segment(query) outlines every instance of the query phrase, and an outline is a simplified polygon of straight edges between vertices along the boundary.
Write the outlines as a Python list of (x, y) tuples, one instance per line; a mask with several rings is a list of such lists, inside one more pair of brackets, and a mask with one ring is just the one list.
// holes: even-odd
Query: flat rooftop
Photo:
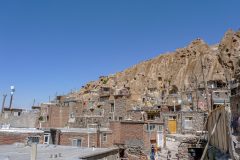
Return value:
[[(37, 147), (37, 160), (51, 160), (55, 159), (60, 160), (79, 160), (90, 157), (103, 154), (112, 152), (118, 150), (115, 148), (83, 148), (68, 146), (62, 146), (48, 145), (38, 144)], [(15, 144), (11, 145), (0, 145), (0, 160), (30, 160), (31, 158), (31, 146), (24, 146), (24, 144)]]
[(11, 133), (44, 133), (44, 131), (36, 129), (37, 128), (0, 128), (0, 132)]

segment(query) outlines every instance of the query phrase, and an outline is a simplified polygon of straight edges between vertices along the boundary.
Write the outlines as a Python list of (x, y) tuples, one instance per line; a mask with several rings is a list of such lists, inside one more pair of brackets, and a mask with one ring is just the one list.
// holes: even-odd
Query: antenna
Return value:
[(4, 113), (5, 102), (7, 95), (8, 94), (4, 94), (3, 96), (2, 109), (1, 113)]

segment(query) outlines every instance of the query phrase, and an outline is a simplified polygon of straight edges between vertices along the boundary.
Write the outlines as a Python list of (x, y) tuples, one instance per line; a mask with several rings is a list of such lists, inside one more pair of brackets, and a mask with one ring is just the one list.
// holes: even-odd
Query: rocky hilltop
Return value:
[[(109, 88), (114, 92), (129, 93), (126, 97), (128, 98), (131, 105), (145, 105), (150, 106), (155, 104), (159, 101), (159, 97), (163, 97), (170, 94), (193, 89), (205, 82), (212, 81), (216, 81), (226, 83), (231, 80), (240, 76), (240, 31), (235, 32), (229, 29), (225, 34), (220, 43), (215, 45), (210, 46), (201, 39), (197, 39), (191, 42), (187, 47), (178, 49), (172, 53), (161, 54), (157, 57), (146, 61), (129, 68), (122, 72), (119, 72), (113, 75), (105, 76), (101, 76), (98, 80), (87, 83), (79, 92), (70, 94), (67, 96), (87, 101), (94, 101), (99, 95), (99, 91), (103, 88)], [(147, 105), (145, 99), (155, 100), (155, 102)]]

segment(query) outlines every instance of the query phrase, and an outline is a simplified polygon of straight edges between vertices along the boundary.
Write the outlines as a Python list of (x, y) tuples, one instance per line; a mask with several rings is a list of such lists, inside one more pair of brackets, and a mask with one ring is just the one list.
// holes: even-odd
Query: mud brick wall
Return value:
[(40, 136), (39, 143), (41, 143), (42, 145), (43, 141), (43, 134), (27, 133), (8, 133), (10, 132), (5, 133), (1, 132), (0, 135), (0, 145), (8, 144), (21, 143), (25, 143), (28, 137), (33, 136)]
[(126, 121), (122, 122), (111, 122), (110, 125), (110, 129), (112, 130), (113, 134), (113, 143), (116, 144), (123, 144), (128, 148), (140, 148), (146, 150), (148, 150), (150, 147), (150, 140), (152, 136), (155, 137), (156, 137), (154, 134), (150, 135), (147, 134), (149, 133), (145, 131), (145, 124), (141, 122), (129, 122)]
[(50, 106), (49, 105), (48, 112), (48, 116), (49, 118), (47, 122), (42, 122), (41, 125), (43, 128), (62, 128), (66, 126), (68, 122), (69, 118), (69, 107)]
[[(65, 133), (61, 133), (60, 136), (59, 141), (60, 145), (72, 146), (72, 140), (75, 139), (81, 139), (82, 146), (80, 147), (88, 147), (88, 134), (86, 133), (75, 133), (67, 132)], [(89, 143), (90, 147), (92, 146), (96, 146), (97, 144), (97, 134), (89, 134)]]
[(113, 138), (112, 136), (113, 140), (113, 144), (116, 144), (123, 143), (121, 140), (121, 123), (119, 122), (111, 122), (110, 124), (110, 128), (113, 133)]
[(107, 141), (103, 141), (103, 133), (101, 133), (101, 148), (108, 148), (113, 146), (113, 142), (114, 138), (113, 140), (113, 134), (111, 133), (106, 133), (107, 137)]
[[(45, 106), (45, 111), (47, 107), (48, 113), (47, 112), (48, 117), (48, 121), (44, 122), (41, 122), (41, 127), (46, 128), (62, 128), (68, 126), (75, 125), (70, 123), (69, 122), (70, 114), (73, 113), (75, 117), (82, 115), (84, 108), (82, 104), (80, 103), (69, 103), (69, 105), (67, 104), (60, 106), (53, 105)], [(43, 110), (40, 112), (43, 112), (44, 108)], [(77, 126), (75, 126), (75, 127), (79, 127)]]
[[(86, 133), (79, 133), (65, 132), (60, 134), (59, 143), (61, 145), (73, 146), (72, 145), (72, 140), (75, 139), (81, 139), (82, 146), (80, 147), (88, 147), (88, 134)], [(107, 135), (107, 140), (105, 141), (103, 141), (103, 133), (100, 133), (101, 147), (102, 148), (107, 148), (113, 146), (113, 142), (112, 133), (106, 133)], [(89, 136), (89, 147), (95, 146), (96, 148), (97, 146), (97, 133), (90, 133)]]

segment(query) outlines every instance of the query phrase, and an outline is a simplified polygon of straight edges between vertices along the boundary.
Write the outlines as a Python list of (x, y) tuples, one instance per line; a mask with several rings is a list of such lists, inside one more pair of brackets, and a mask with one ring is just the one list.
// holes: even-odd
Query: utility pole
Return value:
[(166, 130), (165, 117), (163, 119), (164, 126), (163, 124), (163, 148), (166, 148)]
[(1, 113), (4, 113), (5, 102), (7, 95), (8, 94), (4, 94), (3, 97), (2, 108)]
[(97, 148), (100, 148), (101, 146), (101, 142), (100, 138), (101, 134), (100, 128), (101, 126), (99, 125), (101, 125), (99, 121), (97, 124)]
[(31, 147), (31, 160), (37, 160), (37, 143), (33, 143)]

